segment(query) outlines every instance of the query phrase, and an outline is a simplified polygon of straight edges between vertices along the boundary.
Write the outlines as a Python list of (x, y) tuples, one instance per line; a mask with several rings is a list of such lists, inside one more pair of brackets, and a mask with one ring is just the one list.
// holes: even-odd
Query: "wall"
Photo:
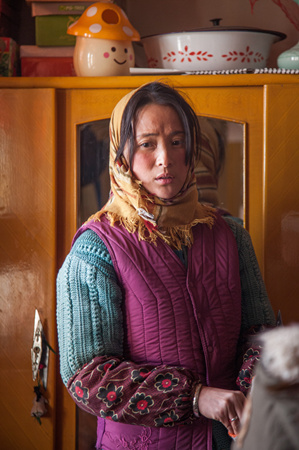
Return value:
[[(297, 22), (297, 30), (280, 7), (271, 0), (259, 0), (255, 3), (252, 11), (250, 0), (188, 0), (184, 1), (180, 0), (126, 0), (124, 7), (130, 20), (142, 36), (153, 34), (177, 31), (182, 31), (202, 27), (207, 27), (212, 26), (210, 20), (216, 18), (222, 18), (221, 26), (239, 26), (254, 27), (282, 32), (288, 35), (286, 39), (273, 45), (271, 51), (268, 61), (267, 67), (277, 67), (277, 58), (279, 54), (296, 44), (299, 38), (299, 5), (293, 0), (288, 1), (294, 9), (292, 16)], [(141, 61), (144, 56), (140, 49), (137, 49), (137, 62)]]

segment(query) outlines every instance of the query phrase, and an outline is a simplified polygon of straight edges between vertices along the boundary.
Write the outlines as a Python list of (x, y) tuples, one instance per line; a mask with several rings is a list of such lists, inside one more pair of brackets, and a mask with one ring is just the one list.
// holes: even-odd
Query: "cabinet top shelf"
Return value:
[(299, 74), (218, 74), (215, 75), (141, 75), (120, 76), (108, 77), (6, 77), (0, 78), (0, 88), (39, 88), (72, 89), (124, 88), (133, 88), (137, 87), (141, 84), (156, 80), (165, 81), (170, 80), (175, 86), (194, 87), (221, 87), (226, 86), (230, 87), (239, 86), (259, 86), (277, 84), (299, 84)]

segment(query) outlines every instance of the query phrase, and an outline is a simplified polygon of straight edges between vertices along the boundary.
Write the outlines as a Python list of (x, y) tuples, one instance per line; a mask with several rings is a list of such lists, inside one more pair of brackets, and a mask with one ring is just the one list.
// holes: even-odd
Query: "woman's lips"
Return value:
[(160, 176), (156, 177), (156, 181), (160, 184), (165, 185), (172, 183), (172, 182), (174, 178), (173, 176), (168, 175), (164, 174), (166, 175), (158, 175)]

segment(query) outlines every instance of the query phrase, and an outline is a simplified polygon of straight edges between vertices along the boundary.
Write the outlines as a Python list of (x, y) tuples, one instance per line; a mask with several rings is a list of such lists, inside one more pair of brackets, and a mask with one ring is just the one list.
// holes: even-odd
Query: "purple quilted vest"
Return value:
[[(122, 227), (117, 226), (111, 227), (106, 219), (83, 226), (79, 233), (88, 228), (94, 230), (103, 241), (107, 247), (124, 294), (124, 316), (126, 333), (125, 350), (125, 357), (138, 363), (177, 365), (193, 370), (205, 384), (215, 387), (236, 389), (235, 380), (237, 375), (236, 360), (236, 349), (239, 336), (241, 319), (241, 296), (238, 253), (235, 237), (222, 217), (218, 217), (212, 229), (202, 223), (193, 228), (194, 244), (188, 252), (188, 268), (185, 267), (173, 250), (160, 239), (156, 245), (143, 241), (139, 241), (136, 233), (131, 234)], [(147, 428), (142, 426), (119, 424), (98, 419), (98, 437), (97, 448), (106, 449), (124, 448), (150, 450), (190, 449), (195, 450), (212, 449), (212, 422), (202, 417), (193, 424), (168, 428)]]

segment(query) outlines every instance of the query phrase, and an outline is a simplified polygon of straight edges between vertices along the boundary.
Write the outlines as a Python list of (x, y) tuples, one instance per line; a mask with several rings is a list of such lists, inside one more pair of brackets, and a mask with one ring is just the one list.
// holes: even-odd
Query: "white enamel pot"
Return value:
[(186, 71), (223, 70), (240, 69), (258, 69), (266, 67), (271, 47), (275, 43), (286, 38), (285, 34), (275, 31), (256, 29), (252, 28), (230, 27), (215, 26), (210, 28), (180, 32), (167, 33), (144, 37), (141, 39), (147, 59), (148, 67), (155, 68), (172, 69)]

